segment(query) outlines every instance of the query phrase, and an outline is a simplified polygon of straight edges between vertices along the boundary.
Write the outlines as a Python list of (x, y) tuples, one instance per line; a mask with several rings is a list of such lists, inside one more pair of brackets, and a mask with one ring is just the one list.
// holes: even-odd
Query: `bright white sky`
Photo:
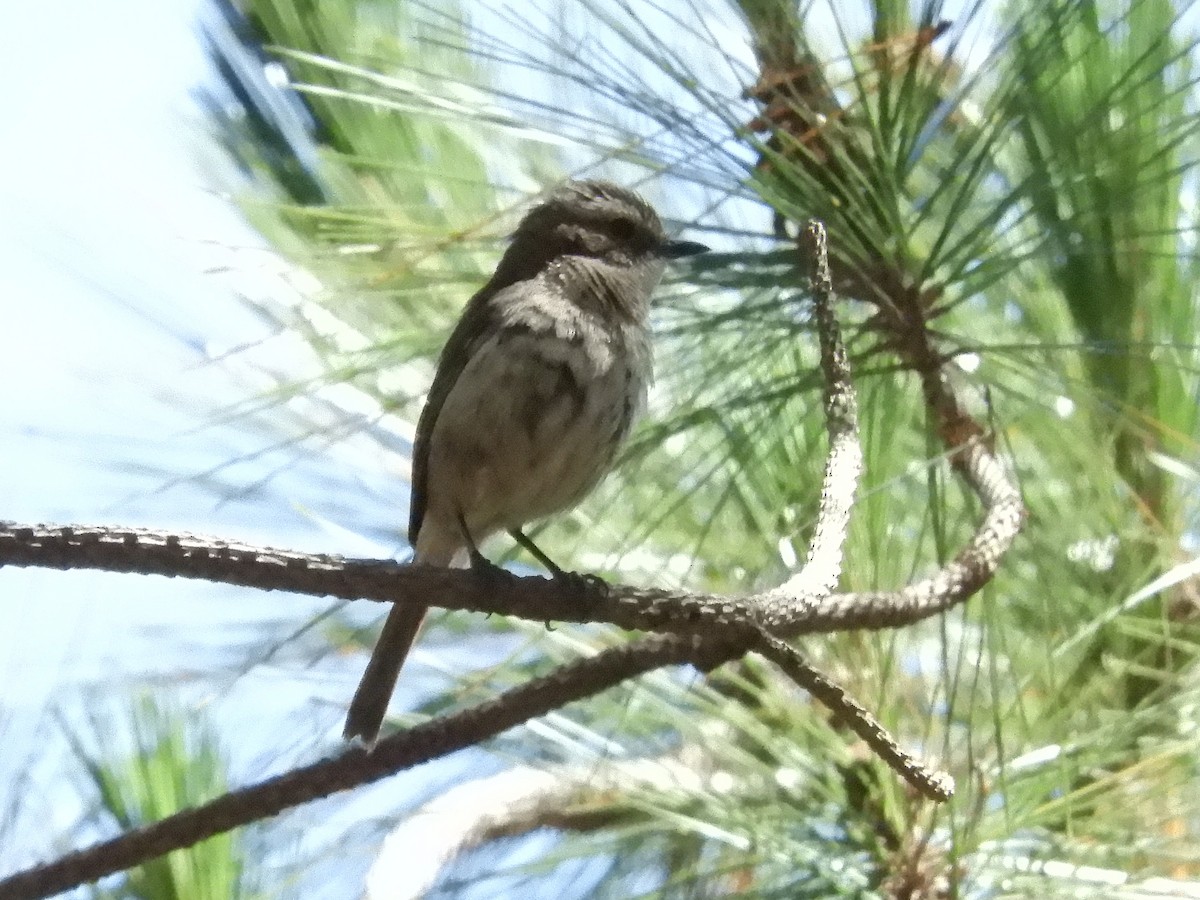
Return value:
[[(206, 347), (253, 338), (262, 328), (209, 266), (224, 259), (225, 247), (263, 246), (229, 199), (213, 191), (218, 176), (231, 174), (204, 135), (202, 115), (188, 93), (210, 73), (193, 25), (197, 4), (189, 0), (123, 0), (102, 4), (75, 2), (5, 4), (0, 35), (0, 350), (4, 383), (0, 390), (0, 517), (31, 521), (145, 524), (312, 545), (325, 542), (300, 511), (289, 521), (263, 521), (253, 504), (217, 504), (213, 495), (188, 485), (158, 493), (171, 474), (202, 472), (248, 449), (226, 430), (203, 428), (215, 406), (247, 396), (224, 368), (204, 364)], [(220, 634), (245, 637), (247, 628), (328, 605), (264, 596), (231, 605), (226, 594), (205, 585), (84, 573), (0, 570), (0, 745), (0, 806), (15, 805), (39, 827), (4, 822), (0, 871), (56, 843), (82, 812), (66, 778), (62, 732), (51, 716), (57, 708), (73, 719), (80, 687), (107, 680), (90, 711), (121, 722), (122, 681), (188, 669), (186, 651), (200, 672), (211, 667)], [(209, 710), (236, 723), (249, 754), (274, 746), (282, 754), (323, 734), (309, 722), (294, 730), (295, 739), (279, 746), (284, 721), (321, 691), (267, 667), (224, 688)], [(331, 694), (352, 690), (349, 671), (343, 684), (326, 678)], [(31, 791), (14, 779), (19, 771), (45, 790)]]
[[(255, 454), (271, 437), (234, 423), (212, 424), (220, 407), (256, 396), (236, 365), (209, 363), (213, 350), (260, 339), (266, 329), (234, 293), (229, 275), (209, 270), (234, 265), (239, 290), (259, 254), (229, 252), (266, 246), (220, 189), (239, 182), (210, 139), (191, 91), (212, 75), (194, 27), (199, 0), (69, 0), (63, 3), (9, 3), (0, 13), (0, 519), (174, 527), (284, 546), (375, 556), (397, 548), (369, 546), (349, 528), (357, 514), (375, 523), (403, 517), (407, 487), (402, 477), (350, 442), (294, 467), (289, 453)], [(329, 603), (323, 600), (236, 592), (200, 583), (90, 573), (0, 569), (0, 795), (0, 873), (45, 856), (73, 827), (83, 811), (56, 711), (87, 732), (84, 713), (120, 729), (129, 686), (169, 674), (157, 697), (189, 706), (224, 733), (235, 779), (244, 780), (340, 745), (340, 719), (364, 660), (337, 656), (314, 659), (324, 643), (297, 641), (268, 663), (213, 679), (268, 634), (281, 640)], [(478, 753), (431, 766), (321, 808), (319, 824), (303, 814), (303, 836), (288, 841), (285, 855), (313, 850), (412, 795), (491, 761)], [(221, 489), (171, 479), (204, 472), (248, 453), (252, 461), (217, 476), (225, 485), (258, 485), (244, 500), (220, 501)], [(469, 663), (452, 649), (407, 681), (418, 697), (439, 687)], [(369, 865), (375, 846), (361, 832), (335, 860), (341, 873)], [(102, 736), (110, 748), (124, 742), (120, 731)], [(352, 610), (364, 623), (379, 610)]]

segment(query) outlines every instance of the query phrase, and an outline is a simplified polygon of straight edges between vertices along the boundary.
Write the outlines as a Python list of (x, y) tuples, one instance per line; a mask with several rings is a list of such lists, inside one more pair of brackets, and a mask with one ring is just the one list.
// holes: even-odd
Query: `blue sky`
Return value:
[[(255, 453), (277, 437), (222, 418), (226, 407), (259, 396), (251, 368), (221, 357), (226, 349), (248, 344), (269, 352), (272, 372), (305, 364), (303, 353), (256, 344), (274, 333), (236, 294), (279, 263), (246, 224), (231, 193), (248, 189), (211, 140), (193, 91), (212, 76), (194, 27), (199, 3), (135, 0), (95, 5), (77, 0), (67, 4), (10, 4), (0, 38), (0, 340), (5, 377), (0, 392), (0, 517), (25, 521), (108, 523), (184, 529), (285, 546), (372, 555), (398, 549), (374, 546), (353, 532), (356, 513), (373, 522), (403, 522), (407, 487), (393, 460), (381, 464), (368, 437), (311, 454)], [(90, 573), (0, 569), (0, 744), (0, 809), (16, 811), (0, 819), (0, 872), (12, 870), (84, 837), (74, 826), (86, 809), (57, 714), (86, 732), (98, 721), (97, 738), (110, 750), (123, 744), (126, 703), (138, 687), (218, 725), (230, 752), (234, 781), (243, 782), (340, 746), (340, 721), (365, 658), (333, 655), (319, 636), (290, 643), (265, 663), (262, 650), (331, 605), (326, 600), (257, 594), (194, 582)], [(302, 811), (303, 837), (281, 824), (286, 852), (326, 853), (328, 840), (490, 761), (487, 757), (460, 756), (318, 807)], [(466, 651), (443, 648), (431, 666), (420, 650), (406, 688), (418, 697), (468, 666)], [(375, 849), (368, 828), (332, 859), (347, 886), (346, 866), (365, 872)], [(350, 614), (366, 623), (383, 612), (361, 603)]]
[[(11, 4), (0, 37), (0, 147), (0, 352), (5, 374), (0, 404), (0, 516), (19, 520), (142, 524), (302, 543), (319, 543), (317, 529), (303, 516), (265, 518), (257, 504), (222, 504), (187, 481), (164, 491), (165, 471), (186, 475), (223, 463), (246, 447), (236, 429), (210, 426), (213, 410), (247, 393), (225, 367), (207, 362), (220, 348), (261, 337), (262, 327), (213, 268), (227, 261), (229, 249), (264, 246), (223, 191), (236, 184), (231, 170), (205, 136), (203, 118), (190, 93), (210, 72), (193, 27), (196, 3), (123, 0), (117, 3)], [(276, 598), (231, 603), (226, 591), (202, 584), (84, 573), (0, 570), (0, 681), (6, 686), (0, 700), (0, 804), (18, 803), (17, 821), (4, 823), (0, 871), (42, 854), (71, 828), (83, 807), (63, 775), (70, 770), (55, 710), (74, 720), (83, 705), (104, 718), (102, 697), (118, 715), (129, 685), (169, 674), (187, 686), (190, 673), (210, 667), (224, 639), (327, 604)], [(197, 700), (221, 719), (238, 721), (249, 752), (262, 753), (281, 723), (320, 691), (267, 667)], [(342, 685), (332, 679), (328, 699), (352, 689), (349, 671)], [(27, 772), (38, 791), (15, 782), (17, 772)], [(321, 735), (311, 724), (296, 735)]]

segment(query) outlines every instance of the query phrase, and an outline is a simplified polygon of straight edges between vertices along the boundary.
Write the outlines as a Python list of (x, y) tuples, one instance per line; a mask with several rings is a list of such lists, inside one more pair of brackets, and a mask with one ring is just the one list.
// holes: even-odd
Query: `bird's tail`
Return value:
[[(347, 741), (357, 737), (370, 749), (375, 743), (401, 668), (421, 628), (429, 607), (406, 603), (393, 605), (349, 708), (343, 734)], [(466, 564), (461, 546), (422, 546), (428, 542), (419, 540), (413, 563), (458, 567)]]

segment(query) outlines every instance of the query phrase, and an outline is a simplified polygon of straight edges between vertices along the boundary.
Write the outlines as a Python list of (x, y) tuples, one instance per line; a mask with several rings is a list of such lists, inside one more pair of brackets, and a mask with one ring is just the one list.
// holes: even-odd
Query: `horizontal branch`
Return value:
[(610, 623), (626, 629), (679, 634), (750, 633), (747, 623), (763, 618), (766, 628), (779, 638), (841, 630), (894, 628), (912, 624), (965, 601), (991, 577), (1020, 528), (1024, 507), (997, 459), (980, 444), (964, 453), (968, 468), (976, 474), (988, 509), (974, 538), (955, 560), (933, 575), (897, 591), (831, 594), (797, 591), (791, 583), (764, 592), (736, 597), (689, 591), (646, 588), (620, 584), (600, 585), (590, 580), (520, 576), (497, 570), (482, 571), (406, 565), (390, 560), (362, 560), (322, 554), (307, 554), (183, 533), (101, 526), (61, 526), (0, 521), (0, 566), (95, 570), (183, 578), (309, 595), (426, 605), (452, 610), (508, 615), (539, 622)]
[(549, 579), (538, 576), (519, 576), (502, 570), (456, 569), (402, 564), (391, 560), (348, 559), (336, 555), (308, 554), (235, 542), (194, 534), (99, 526), (24, 524), (0, 521), (0, 566), (83, 569), (195, 579), (272, 591), (396, 603), (407, 603), (488, 614), (503, 614), (540, 622), (607, 622), (632, 630), (695, 634), (718, 627), (729, 630), (753, 615), (752, 601), (703, 593), (651, 589), (622, 585), (607, 585), (588, 579)]

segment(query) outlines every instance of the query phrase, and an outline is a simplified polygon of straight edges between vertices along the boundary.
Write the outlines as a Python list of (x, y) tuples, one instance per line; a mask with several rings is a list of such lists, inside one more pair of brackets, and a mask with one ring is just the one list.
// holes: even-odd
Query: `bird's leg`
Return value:
[(518, 528), (513, 528), (508, 531), (513, 539), (543, 565), (550, 572), (553, 579), (574, 583), (582, 582), (585, 587), (594, 589), (607, 590), (607, 585), (602, 578), (593, 574), (585, 574), (568, 571), (560, 567), (552, 560), (526, 535)]
[(461, 533), (469, 555), (471, 569), (486, 575), (493, 575), (499, 573), (510, 574), (505, 570), (494, 563), (480, 552), (466, 524), (463, 514), (459, 512), (458, 517)]
[(526, 535), (518, 528), (513, 528), (509, 530), (510, 536), (539, 562), (556, 578), (565, 578), (569, 574), (554, 562), (537, 546), (535, 542)]

